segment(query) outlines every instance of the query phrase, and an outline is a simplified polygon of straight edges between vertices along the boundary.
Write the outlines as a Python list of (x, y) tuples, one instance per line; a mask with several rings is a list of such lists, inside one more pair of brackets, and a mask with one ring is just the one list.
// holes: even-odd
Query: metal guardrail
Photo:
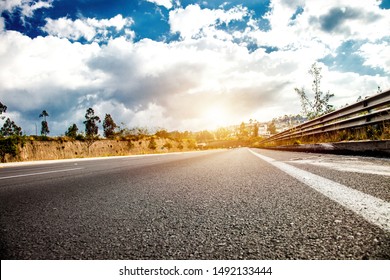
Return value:
[(386, 121), (390, 121), (390, 90), (386, 91), (370, 97), (338, 110), (332, 112), (294, 127), (263, 140), (259, 144), (263, 145), (271, 142), (280, 141), (291, 140), (304, 137), (322, 134), (347, 129), (357, 128), (380, 123)]

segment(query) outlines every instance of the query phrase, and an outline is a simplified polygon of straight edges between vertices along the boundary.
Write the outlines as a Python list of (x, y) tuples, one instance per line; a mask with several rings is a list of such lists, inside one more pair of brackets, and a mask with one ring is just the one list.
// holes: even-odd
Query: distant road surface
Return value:
[(67, 161), (44, 164), (38, 163), (0, 166), (0, 249), (1, 259), (362, 259), (390, 259), (390, 160), (358, 157), (285, 152), (243, 148), (237, 149), (174, 154)]

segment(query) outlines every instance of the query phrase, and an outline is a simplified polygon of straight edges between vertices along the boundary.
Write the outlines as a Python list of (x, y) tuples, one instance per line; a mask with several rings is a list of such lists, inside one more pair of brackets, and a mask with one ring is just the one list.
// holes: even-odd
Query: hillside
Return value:
[[(91, 157), (118, 156), (142, 154), (188, 151), (196, 149), (197, 147), (195, 142), (190, 140), (185, 140), (181, 142), (162, 138), (146, 138), (138, 141), (122, 140), (99, 140), (93, 143), (89, 149), (86, 142), (74, 140), (75, 141), (68, 141), (61, 139), (46, 141), (28, 140), (23, 143), (18, 144), (16, 155), (14, 155), (8, 153), (4, 155), (3, 162), (27, 161), (46, 160), (65, 159)], [(156, 143), (151, 145), (151, 139)]]

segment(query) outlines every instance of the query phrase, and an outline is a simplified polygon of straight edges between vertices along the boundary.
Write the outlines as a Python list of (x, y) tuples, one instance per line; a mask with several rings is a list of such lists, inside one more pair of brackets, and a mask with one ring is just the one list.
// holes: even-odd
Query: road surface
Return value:
[(2, 166), (0, 170), (0, 249), (1, 259), (390, 259), (390, 160), (382, 159), (285, 152), (243, 148), (238, 149), (145, 156), (110, 158), (91, 160), (60, 161), (47, 164), (40, 163)]

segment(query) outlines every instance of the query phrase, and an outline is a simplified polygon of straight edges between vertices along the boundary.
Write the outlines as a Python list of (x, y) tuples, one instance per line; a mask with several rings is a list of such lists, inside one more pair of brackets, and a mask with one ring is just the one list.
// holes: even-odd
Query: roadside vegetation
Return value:
[(265, 143), (258, 143), (253, 146), (258, 148), (265, 147), (285, 146), (305, 144), (330, 143), (340, 142), (363, 141), (373, 141), (390, 140), (390, 121), (386, 121), (379, 124), (372, 125), (350, 129), (345, 129), (337, 131), (325, 133), (318, 135), (302, 137), (298, 137), (293, 139), (268, 142), (264, 144)]
[[(259, 135), (259, 124), (251, 119), (249, 123), (242, 122), (240, 126), (234, 126), (227, 128), (220, 128), (214, 131), (205, 130), (196, 132), (186, 131), (168, 131), (163, 128), (154, 129), (153, 131), (144, 127), (139, 127), (127, 128), (124, 124), (118, 125), (110, 114), (105, 114), (102, 125), (103, 131), (99, 133), (99, 125), (101, 121), (100, 117), (96, 115), (93, 108), (88, 108), (86, 111), (83, 130), (74, 123), (69, 126), (62, 136), (50, 137), (49, 120), (48, 122), (49, 114), (47, 110), (43, 110), (38, 117), (42, 119), (41, 124), (40, 135), (29, 135), (23, 134), (22, 129), (13, 121), (7, 118), (0, 130), (0, 159), (2, 163), (11, 160), (21, 160), (20, 153), (26, 145), (35, 147), (34, 143), (47, 143), (47, 147), (55, 147), (49, 143), (57, 144), (57, 149), (62, 150), (67, 149), (69, 143), (78, 143), (78, 148), (81, 144), (87, 151), (85, 156), (96, 155), (96, 150), (100, 149), (102, 141), (110, 142), (109, 146), (115, 151), (115, 143), (126, 143), (127, 150), (129, 153), (133, 150), (143, 153), (155, 153), (175, 151), (182, 151), (212, 149), (217, 148), (228, 148), (248, 146), (262, 139)], [(3, 121), (8, 108), (0, 102), (0, 116)], [(84, 153), (79, 152), (75, 152), (74, 157), (79, 157)], [(98, 141), (99, 145), (95, 145)]]
[(295, 87), (295, 91), (300, 98), (303, 113), (309, 120), (314, 119), (323, 115), (331, 112), (335, 110), (334, 106), (330, 104), (330, 99), (334, 97), (334, 94), (330, 93), (329, 91), (325, 93), (321, 90), (321, 81), (322, 77), (321, 73), (322, 69), (316, 62), (312, 64), (311, 68), (308, 72), (312, 77), (313, 80), (312, 85), (312, 92), (310, 95), (303, 87), (300, 89)]
[[(259, 147), (272, 146), (294, 145), (303, 144), (309, 144), (333, 142), (373, 140), (385, 140), (390, 139), (390, 122), (386, 120), (379, 123), (352, 128), (348, 128), (306, 136), (297, 136), (288, 140), (283, 140), (268, 142), (265, 144), (255, 145)], [(321, 72), (321, 67), (314, 63), (308, 73), (312, 76), (312, 91), (310, 94), (305, 88), (295, 88), (295, 91), (300, 98), (303, 118), (307, 120), (313, 120), (332, 112), (335, 111), (335, 107), (330, 104), (330, 100), (335, 96), (328, 91), (325, 94), (321, 89), (321, 81), (322, 77)], [(362, 110), (358, 113), (350, 116), (348, 118), (360, 117), (373, 112), (373, 110)], [(389, 115), (390, 105), (373, 109), (375, 110), (382, 110), (381, 114)], [(333, 123), (342, 121), (345, 117), (334, 118)], [(356, 101), (364, 104), (364, 100), (360, 95)], [(383, 91), (378, 85), (377, 94), (381, 93)], [(294, 119), (301, 116), (299, 115), (293, 118)], [(287, 127), (285, 128), (288, 129), (295, 126)], [(321, 124), (316, 127), (320, 128)], [(272, 122), (275, 123), (275, 118)], [(347, 107), (348, 103), (344, 106)]]

